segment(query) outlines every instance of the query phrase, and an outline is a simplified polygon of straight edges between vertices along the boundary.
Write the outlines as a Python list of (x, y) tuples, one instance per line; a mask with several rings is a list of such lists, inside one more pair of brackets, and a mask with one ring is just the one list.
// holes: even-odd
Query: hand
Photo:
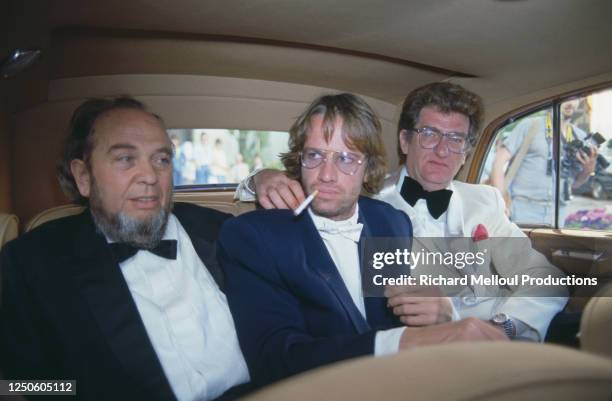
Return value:
[(260, 205), (266, 209), (296, 209), (305, 197), (302, 187), (298, 181), (288, 178), (283, 171), (268, 169), (264, 169), (259, 172), (252, 178), (257, 199)]
[(590, 155), (583, 151), (584, 150), (579, 150), (576, 154), (576, 158), (582, 165), (582, 171), (575, 177), (574, 182), (572, 186), (574, 188), (578, 188), (587, 181), (590, 175), (594, 172), (596, 164), (598, 153), (598, 149), (592, 146), (590, 148)]
[(487, 322), (476, 318), (470, 317), (460, 321), (444, 323), (439, 325), (422, 327), (407, 327), (402, 334), (399, 346), (400, 350), (413, 348), (422, 346), (458, 342), (489, 341), (509, 341), (509, 338), (504, 334), (502, 330)]
[(387, 286), (385, 289), (385, 295), (388, 299), (387, 305), (392, 308), (394, 314), (399, 317), (401, 322), (408, 326), (426, 326), (448, 322), (452, 319), (453, 309), (451, 301), (448, 297), (444, 297), (439, 288), (435, 287), (413, 286)]

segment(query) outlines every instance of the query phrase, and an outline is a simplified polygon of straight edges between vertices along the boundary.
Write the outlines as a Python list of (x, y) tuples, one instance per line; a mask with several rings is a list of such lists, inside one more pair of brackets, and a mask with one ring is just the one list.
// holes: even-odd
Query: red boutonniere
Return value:
[(472, 240), (475, 242), (488, 239), (489, 237), (488, 232), (486, 228), (483, 224), (478, 224), (474, 230), (472, 236)]

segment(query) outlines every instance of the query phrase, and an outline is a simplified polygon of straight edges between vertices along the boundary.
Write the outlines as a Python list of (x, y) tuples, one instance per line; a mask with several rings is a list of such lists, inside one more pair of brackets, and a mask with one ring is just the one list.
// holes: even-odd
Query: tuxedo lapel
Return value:
[(197, 254), (221, 290), (223, 291), (224, 287), (224, 279), (223, 272), (217, 261), (216, 254), (216, 243), (204, 237), (199, 231), (202, 226), (206, 226), (206, 222), (199, 219), (195, 216), (189, 216), (188, 211), (178, 206), (181, 204), (176, 204), (173, 212), (187, 233)]
[[(364, 296), (364, 302), (366, 313), (367, 321), (371, 328), (375, 330), (384, 329), (391, 327), (396, 326), (399, 321), (393, 314), (391, 310), (387, 306), (387, 297), (382, 297)], [(358, 222), (364, 225), (363, 226), (358, 248), (359, 249), (360, 269), (365, 268), (361, 261), (363, 250), (365, 246), (364, 242), (369, 238), (376, 237), (382, 238), (389, 235), (389, 231), (384, 232), (385, 222), (378, 221), (378, 224), (368, 224), (369, 209), (363, 202), (359, 202), (359, 215)], [(370, 276), (361, 272), (362, 280)]]
[[(389, 204), (395, 208), (407, 214), (411, 221), (417, 221), (416, 211), (410, 205), (401, 195), (394, 187), (393, 190), (387, 192), (383, 194), (381, 193), (374, 198), (383, 201)], [(413, 227), (413, 231), (418, 229), (417, 227)], [(416, 230), (415, 235), (417, 235)]]
[(108, 342), (116, 357), (124, 368), (117, 372), (125, 371), (134, 378), (135, 382), (147, 389), (151, 395), (151, 399), (168, 400), (176, 400), (147, 334), (142, 320), (118, 265), (113, 259), (106, 241), (102, 235), (97, 233), (88, 208), (80, 217), (79, 231), (75, 237), (74, 255), (68, 257), (66, 262), (71, 268), (75, 282), (99, 326), (103, 336)]
[(466, 237), (464, 223), (464, 207), (462, 199), (457, 187), (452, 181), (450, 187), (453, 192), (447, 211), (447, 220), (446, 235), (452, 237)]
[(189, 235), (193, 246), (196, 252), (206, 268), (207, 268), (213, 278), (221, 290), (223, 291), (224, 287), (224, 278), (222, 270), (217, 261), (216, 254), (216, 246), (212, 243), (200, 237)]
[(334, 263), (309, 214), (304, 212), (299, 218), (299, 228), (303, 235), (304, 247), (309, 266), (321, 276), (339, 301), (358, 333), (364, 333), (370, 329), (367, 323), (354, 303), (339, 272)]
[(385, 178), (383, 189), (373, 198), (380, 200), (389, 204), (395, 208), (407, 214), (410, 219), (413, 223), (413, 233), (415, 237), (423, 236), (420, 225), (414, 223), (419, 220), (416, 215), (416, 211), (414, 209), (401, 195), (397, 188), (397, 184), (400, 178), (404, 176), (402, 173), (404, 168), (400, 168)]

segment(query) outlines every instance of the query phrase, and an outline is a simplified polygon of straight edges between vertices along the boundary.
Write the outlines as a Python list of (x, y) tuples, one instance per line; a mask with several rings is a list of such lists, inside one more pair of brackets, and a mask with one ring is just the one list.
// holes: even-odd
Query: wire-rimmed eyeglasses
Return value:
[(304, 148), (300, 153), (301, 165), (306, 168), (311, 169), (319, 167), (322, 163), (327, 161), (329, 153), (331, 154), (335, 165), (341, 172), (348, 175), (352, 175), (356, 173), (360, 166), (366, 160), (365, 156), (350, 152), (340, 151), (325, 150), (314, 148)]

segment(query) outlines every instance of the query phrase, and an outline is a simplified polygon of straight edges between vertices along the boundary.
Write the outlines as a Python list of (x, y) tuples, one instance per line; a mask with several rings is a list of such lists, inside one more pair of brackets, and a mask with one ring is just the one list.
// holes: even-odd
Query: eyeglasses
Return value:
[(467, 134), (457, 133), (452, 132), (444, 133), (435, 128), (429, 127), (423, 127), (421, 128), (414, 128), (413, 131), (417, 133), (419, 137), (419, 142), (420, 146), (426, 149), (431, 149), (436, 147), (441, 141), (443, 137), (446, 138), (447, 149), (451, 152), (461, 154), (465, 153), (469, 147), (467, 140)]
[(365, 156), (353, 153), (319, 149), (313, 148), (304, 148), (302, 152), (300, 152), (301, 165), (306, 168), (313, 169), (318, 167), (328, 159), (328, 154), (332, 154), (334, 164), (343, 174), (351, 175), (355, 174), (366, 158)]

